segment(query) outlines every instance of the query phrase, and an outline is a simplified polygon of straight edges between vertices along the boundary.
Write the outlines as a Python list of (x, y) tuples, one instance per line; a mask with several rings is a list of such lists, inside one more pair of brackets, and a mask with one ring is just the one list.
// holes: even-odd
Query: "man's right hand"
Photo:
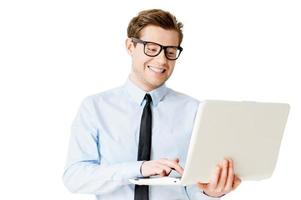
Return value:
[(176, 171), (181, 175), (182, 175), (184, 170), (183, 169), (179, 164), (179, 160), (178, 158), (174, 159), (170, 159), (162, 158), (163, 159), (156, 160), (144, 161), (140, 168), (141, 174), (141, 175), (145, 177), (158, 175), (162, 177), (164, 176), (168, 176), (170, 174), (171, 170), (175, 170)]

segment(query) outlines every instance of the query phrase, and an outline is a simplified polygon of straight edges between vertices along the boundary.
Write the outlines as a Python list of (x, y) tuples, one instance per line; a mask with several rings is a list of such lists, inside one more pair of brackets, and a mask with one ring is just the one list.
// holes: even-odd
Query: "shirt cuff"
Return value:
[(220, 199), (221, 197), (225, 196), (225, 194), (218, 197), (213, 197), (208, 195), (203, 191), (202, 190), (202, 194), (209, 198), (211, 200), (211, 199), (214, 200)]
[(205, 194), (201, 189), (196, 186), (198, 185), (188, 185), (190, 186), (186, 186), (186, 191), (189, 197), (189, 199), (194, 200), (218, 200), (221, 198), (217, 197), (212, 197)]
[(122, 179), (120, 180), (128, 181), (128, 179), (137, 177), (141, 177), (142, 176), (140, 172), (140, 168), (143, 162), (144, 161), (135, 161), (133, 162), (129, 162), (118, 164), (121, 166), (118, 166), (119, 172), (114, 175), (116, 176), (113, 176), (113, 179), (118, 180)]

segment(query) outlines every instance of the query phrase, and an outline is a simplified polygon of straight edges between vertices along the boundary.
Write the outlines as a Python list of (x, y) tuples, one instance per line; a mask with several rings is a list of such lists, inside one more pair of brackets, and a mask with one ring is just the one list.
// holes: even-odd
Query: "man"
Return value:
[(138, 16), (134, 17), (128, 25), (128, 37), (126, 41), (126, 48), (132, 59), (132, 70), (126, 82), (123, 86), (88, 97), (83, 102), (73, 123), (67, 164), (63, 179), (66, 186), (72, 192), (88, 193), (95, 194), (98, 199), (112, 200), (125, 199), (145, 200), (150, 199), (155, 200), (188, 199), (192, 200), (203, 199), (217, 199), (235, 189), (240, 183), (240, 179), (234, 175), (232, 160), (225, 160), (217, 164), (210, 183), (198, 183), (194, 185), (185, 187), (179, 186), (134, 186), (127, 179), (139, 176), (147, 177), (155, 175), (164, 176), (183, 174), (183, 166), (185, 162), (195, 115), (199, 104), (197, 100), (167, 88), (164, 84), (172, 74), (177, 59), (180, 55), (182, 50), (180, 46), (183, 37), (182, 30), (182, 24), (170, 13), (162, 10), (154, 9), (140, 12)]

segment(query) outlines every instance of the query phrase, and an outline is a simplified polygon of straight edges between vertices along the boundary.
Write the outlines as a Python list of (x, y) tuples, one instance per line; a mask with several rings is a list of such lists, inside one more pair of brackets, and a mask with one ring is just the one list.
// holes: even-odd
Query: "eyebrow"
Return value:
[(139, 40), (145, 42), (152, 43), (165, 47), (176, 47), (177, 48), (181, 46), (179, 45), (163, 45), (159, 43), (147, 40), (137, 38), (133, 38), (131, 39)]

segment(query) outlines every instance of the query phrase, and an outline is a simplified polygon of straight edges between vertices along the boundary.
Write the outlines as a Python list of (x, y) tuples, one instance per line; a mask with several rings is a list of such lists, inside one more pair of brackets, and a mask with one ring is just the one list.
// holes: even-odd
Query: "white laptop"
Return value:
[(271, 177), (275, 167), (283, 134), (289, 111), (289, 105), (281, 103), (238, 102), (228, 101), (207, 100), (200, 104), (195, 120), (183, 176), (181, 177), (160, 177), (140, 178), (130, 179), (130, 183), (141, 185), (187, 185), (194, 184), (198, 182), (209, 183), (212, 172), (218, 163), (225, 158), (233, 158), (235, 173), (243, 180), (261, 180)]

